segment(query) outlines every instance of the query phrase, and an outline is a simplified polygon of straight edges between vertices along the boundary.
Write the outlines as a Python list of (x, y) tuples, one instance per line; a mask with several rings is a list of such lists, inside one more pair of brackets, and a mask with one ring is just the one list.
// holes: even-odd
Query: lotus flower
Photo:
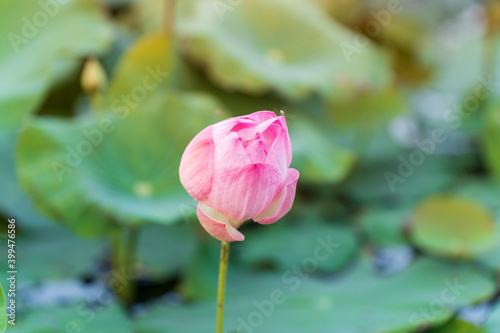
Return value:
[(262, 224), (271, 224), (283, 217), (290, 209), (294, 200), (299, 172), (289, 167), (292, 159), (291, 144), (284, 116), (277, 116), (271, 111), (259, 111), (246, 116), (231, 118), (209, 126), (196, 135), (186, 148), (181, 160), (179, 173), (181, 183), (190, 195), (198, 201), (197, 210), (198, 219), (206, 231), (216, 239), (227, 242), (244, 240), (244, 235), (236, 229), (245, 221), (251, 219)]

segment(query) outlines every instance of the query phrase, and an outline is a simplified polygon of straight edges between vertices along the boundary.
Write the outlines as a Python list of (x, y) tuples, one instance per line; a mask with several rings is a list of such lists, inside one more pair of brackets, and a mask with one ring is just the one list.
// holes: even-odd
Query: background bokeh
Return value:
[[(271, 332), (392, 333), (417, 332), (450, 333), (498, 333), (500, 329), (499, 280), (500, 260), (500, 56), (500, 1), (445, 0), (308, 0), (1, 0), (0, 5), (0, 193), (1, 236), (0, 285), (7, 291), (7, 219), (16, 219), (16, 326), (8, 325), (7, 332), (38, 333), (95, 333), (214, 332), (219, 243), (200, 227), (195, 215), (196, 202), (183, 190), (178, 178), (179, 159), (188, 142), (204, 127), (228, 117), (264, 110), (285, 113), (293, 146), (293, 167), (301, 172), (294, 206), (289, 214), (275, 224), (263, 226), (249, 221), (240, 228), (247, 240), (231, 245), (224, 331), (235, 333)], [(119, 290), (125, 284), (134, 287), (128, 296)]]

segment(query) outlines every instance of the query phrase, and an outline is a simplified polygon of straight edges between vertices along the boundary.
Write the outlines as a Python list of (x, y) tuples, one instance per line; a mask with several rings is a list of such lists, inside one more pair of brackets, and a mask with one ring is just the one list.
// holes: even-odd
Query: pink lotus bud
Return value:
[(284, 116), (277, 117), (272, 111), (260, 111), (249, 115), (227, 119), (206, 128), (196, 135), (186, 148), (181, 160), (179, 173), (181, 182), (189, 194), (198, 201), (197, 215), (203, 227), (214, 237), (222, 241), (242, 241), (245, 237), (236, 229), (246, 220), (251, 219), (262, 224), (274, 223), (288, 212), (293, 204), (299, 172), (289, 167), (292, 159), (291, 144)]

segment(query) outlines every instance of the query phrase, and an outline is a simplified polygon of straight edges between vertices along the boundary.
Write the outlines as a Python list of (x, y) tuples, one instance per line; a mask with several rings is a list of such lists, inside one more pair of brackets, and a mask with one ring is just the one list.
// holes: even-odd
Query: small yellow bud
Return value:
[(104, 90), (107, 85), (107, 77), (105, 72), (97, 58), (92, 57), (87, 59), (85, 63), (82, 71), (81, 80), (81, 86), (84, 91), (91, 96), (100, 91)]

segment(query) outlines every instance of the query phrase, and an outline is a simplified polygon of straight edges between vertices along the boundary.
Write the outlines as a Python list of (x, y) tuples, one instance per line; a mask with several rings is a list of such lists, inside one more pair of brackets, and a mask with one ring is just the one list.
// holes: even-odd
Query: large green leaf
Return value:
[(393, 203), (411, 202), (415, 199), (446, 188), (459, 174), (464, 168), (465, 162), (458, 158), (453, 158), (437, 154), (425, 154), (422, 149), (406, 149), (397, 143), (386, 128), (375, 128), (369, 130), (365, 127), (361, 127), (355, 134), (352, 146), (358, 157), (356, 166), (344, 185), (348, 193), (355, 198), (364, 201), (372, 201), (389, 200)]
[[(285, 304), (286, 309), (296, 314), (302, 309), (307, 308), (312, 310), (308, 316), (309, 326), (317, 331), (373, 333), (384, 332), (407, 332), (417, 328), (442, 322), (450, 318), (458, 307), (487, 299), (495, 292), (495, 285), (493, 281), (466, 265), (457, 265), (425, 259), (419, 259), (405, 271), (389, 276), (374, 276), (367, 267), (361, 267), (328, 286), (318, 284), (313, 291), (299, 289), (298, 295)], [(300, 325), (300, 319), (298, 318), (288, 324), (296, 326)], [(276, 323), (285, 319), (276, 317)], [(330, 320), (324, 320), (327, 314)], [(303, 331), (308, 326), (303, 325)]]
[(291, 105), (282, 98), (273, 93), (266, 94), (265, 96), (255, 96), (246, 94), (241, 92), (231, 91), (227, 91), (215, 85), (193, 64), (179, 54), (176, 54), (176, 65), (173, 82), (178, 89), (185, 91), (203, 91), (210, 94), (215, 97), (235, 115), (243, 115), (252, 113), (261, 110), (267, 110), (274, 111), (277, 115), (282, 110), (289, 111)]
[(361, 91), (379, 88), (389, 81), (389, 58), (366, 39), (359, 44), (356, 40), (364, 38), (351, 32), (332, 20), (314, 4), (301, 0), (265, 0), (243, 1), (233, 4), (225, 4), (219, 1), (199, 0), (187, 9), (179, 25), (181, 36), (185, 41), (185, 48), (189, 55), (207, 66), (207, 70), (214, 81), (229, 90), (240, 90), (253, 94), (258, 94), (272, 89), (289, 98), (300, 99), (316, 92), (329, 98), (343, 99), (355, 95)]
[[(496, 248), (492, 251), (489, 252), (485, 254), (479, 255), (476, 259), (487, 267), (498, 272), (500, 272), (500, 246), (497, 244)], [(499, 232), (498, 237), (500, 237), (500, 233)]]
[(351, 100), (345, 101), (339, 103), (333, 102), (329, 105), (329, 112), (334, 122), (338, 127), (344, 125), (359, 127), (364, 127), (368, 126), (372, 127), (386, 122), (397, 115), (408, 110), (408, 103), (402, 91), (394, 87), (389, 87), (381, 92), (372, 92), (358, 96)]
[(95, 117), (85, 116), (72, 120), (63, 120), (52, 118), (42, 118), (34, 120), (21, 135), (17, 153), (18, 170), (22, 184), (40, 209), (54, 219), (63, 222), (81, 234), (98, 235), (106, 231), (110, 221), (133, 224), (142, 224), (148, 222), (166, 224), (174, 222), (183, 216), (185, 205), (191, 205), (191, 199), (182, 187), (178, 178), (178, 168), (183, 151), (191, 139), (204, 127), (220, 119), (214, 113), (218, 108), (214, 101), (205, 95), (168, 93), (157, 89), (137, 106), (136, 112), (132, 112), (123, 105), (120, 113), (105, 113)]
[[(0, 41), (0, 128), (17, 127), (25, 115), (33, 110), (41, 101), (44, 95), (53, 83), (78, 66), (80, 57), (101, 52), (109, 44), (111, 37), (111, 26), (106, 22), (104, 14), (95, 2), (83, 0), (74, 0), (59, 2), (18, 1), (14, 0), (4, 0), (0, 5), (0, 18), (2, 22), (0, 33), (3, 37)], [(36, 54), (36, 61), (32, 59)]]
[(493, 270), (500, 271), (500, 203), (498, 199), (500, 196), (500, 187), (494, 180), (487, 178), (471, 178), (460, 183), (454, 190), (454, 194), (463, 197), (479, 202), (491, 212), (495, 220), (497, 235), (497, 240), (496, 245), (493, 250), (477, 256), (476, 260), (482, 263)]
[[(40, 282), (46, 279), (57, 279), (80, 278), (96, 274), (98, 261), (105, 255), (105, 242), (98, 240), (89, 240), (78, 238), (65, 228), (55, 225), (43, 226), (31, 226), (27, 231), (20, 233), (16, 240), (17, 248), (16, 261), (18, 270), (23, 273), (18, 275), (18, 282), (23, 283), (35, 283)], [(2, 270), (7, 271), (7, 262), (1, 262), (0, 266)]]
[(109, 298), (105, 299), (104, 304), (97, 304), (92, 307), (87, 306), (83, 303), (63, 306), (53, 306), (34, 309), (27, 312), (16, 321), (16, 325), (10, 328), (9, 332), (18, 333), (43, 333), (66, 332), (99, 333), (117, 332), (128, 333), (133, 333), (132, 323), (127, 318), (119, 306), (115, 304), (110, 304)]
[[(286, 221), (270, 226), (260, 228), (254, 232), (250, 233), (238, 249), (243, 262), (255, 265), (274, 263), (279, 271), (303, 264), (312, 258), (318, 262), (315, 270), (322, 272), (334, 271), (342, 267), (355, 256), (358, 243), (352, 229), (329, 224), (308, 219), (304, 219), (300, 225), (285, 225)], [(314, 257), (321, 249), (324, 244), (333, 244), (330, 255), (322, 255), (319, 259)]]
[(302, 181), (318, 183), (335, 183), (344, 179), (352, 169), (355, 161), (355, 157), (353, 153), (339, 146), (325, 133), (320, 130), (309, 120), (302, 118), (293, 120), (289, 122), (291, 141), (292, 139), (293, 157), (292, 166), (300, 171)]
[(25, 115), (35, 110), (51, 86), (62, 79), (71, 71), (77, 68), (82, 56), (99, 53), (107, 47), (112, 37), (112, 30), (100, 9), (94, 2), (79, 0), (46, 2), (5, 0), (0, 3), (0, 35), (4, 37), (0, 39), (0, 143), (0, 158), (2, 162), (0, 169), (0, 208), (3, 212), (20, 219), (23, 223), (35, 223), (42, 219), (32, 206), (28, 198), (18, 186), (14, 163), (14, 147), (21, 121)]
[[(350, 195), (359, 200), (368, 201), (386, 199), (390, 199), (397, 202), (407, 202), (446, 188), (455, 178), (459, 176), (459, 171), (463, 168), (459, 163), (455, 163), (451, 158), (440, 156), (425, 156), (420, 165), (412, 164), (409, 158), (413, 151), (405, 150), (396, 150), (393, 156), (386, 159), (366, 159), (358, 163), (352, 174), (347, 180), (345, 185)], [(421, 156), (425, 155), (422, 151)]]
[(404, 234), (404, 226), (410, 213), (410, 207), (405, 206), (394, 208), (368, 207), (360, 216), (359, 221), (370, 240), (370, 241), (379, 246), (388, 246), (407, 243)]
[[(300, 272), (290, 269), (279, 275), (259, 274), (229, 274), (225, 313), (225, 331), (230, 332), (317, 332), (398, 333), (409, 332), (421, 327), (443, 323), (450, 319), (458, 307), (490, 298), (495, 292), (494, 282), (467, 265), (457, 265), (425, 259), (419, 259), (405, 271), (391, 276), (375, 276), (368, 266), (362, 265), (335, 280), (319, 281), (313, 280), (303, 268)], [(137, 330), (142, 333), (169, 332), (212, 332), (215, 325), (215, 305), (213, 301), (185, 306), (156, 306), (149, 310), (147, 314), (137, 322)]]
[[(158, 31), (143, 36), (137, 40), (121, 58), (114, 72), (107, 97), (111, 107), (116, 107), (115, 101), (119, 101), (123, 95), (131, 95), (136, 94), (135, 90), (143, 90), (151, 92), (151, 89), (157, 89), (157, 86), (166, 83), (171, 74), (172, 58), (171, 50), (172, 44), (170, 36), (166, 33), (162, 31)], [(156, 76), (151, 74), (156, 72)]]
[(29, 198), (19, 185), (15, 168), (14, 153), (15, 144), (17, 139), (18, 133), (18, 129), (0, 130), (0, 154), (2, 161), (0, 164), (0, 181), (2, 185), (0, 188), (0, 209), (4, 214), (15, 218), (19, 221), (20, 228), (24, 228), (25, 226), (42, 224), (49, 225), (49, 221), (36, 210)]
[(500, 201), (496, 199), (500, 196), (500, 186), (491, 177), (471, 177), (460, 180), (453, 189), (453, 194), (462, 197), (477, 201), (487, 208), (492, 213), (496, 219), (500, 220)]
[(416, 207), (411, 217), (411, 225), (410, 235), (413, 241), (417, 246), (430, 253), (442, 256), (458, 258), (470, 258), (492, 250), (498, 243), (497, 233), (494, 221), (491, 214), (481, 205), (471, 200), (450, 196), (436, 196), (427, 198)]
[(455, 318), (444, 326), (426, 331), (428, 333), (486, 333), (486, 331), (474, 325), (461, 320)]

